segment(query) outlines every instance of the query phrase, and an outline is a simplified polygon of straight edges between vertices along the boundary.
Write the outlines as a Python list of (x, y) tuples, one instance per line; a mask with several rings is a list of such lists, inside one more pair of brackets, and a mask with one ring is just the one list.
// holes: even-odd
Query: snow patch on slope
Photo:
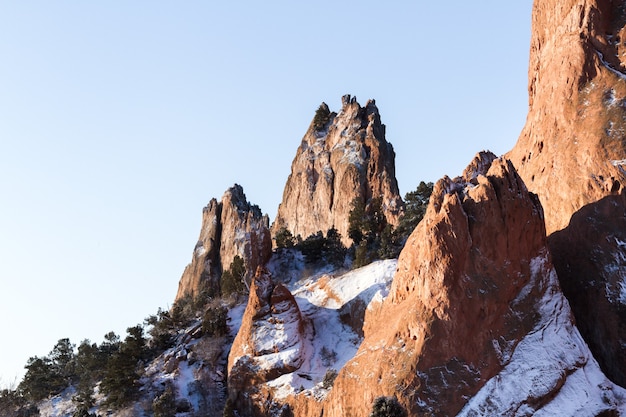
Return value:
[(275, 398), (279, 399), (297, 393), (314, 396), (319, 399), (324, 398), (330, 388), (324, 378), (339, 370), (356, 354), (362, 339), (351, 327), (341, 321), (341, 308), (350, 302), (358, 301), (369, 307), (373, 303), (382, 301), (388, 294), (392, 279), (396, 271), (397, 259), (375, 262), (362, 268), (336, 276), (329, 272), (320, 273), (300, 280), (289, 285), (289, 289), (294, 296), (303, 317), (310, 325), (307, 336), (307, 342), (300, 353), (304, 358), (303, 362), (296, 372), (283, 375), (267, 383), (274, 391)]
[(75, 389), (71, 387), (62, 392), (62, 393), (45, 400), (38, 404), (39, 411), (39, 415), (43, 417), (58, 417), (71, 416), (77, 408), (71, 400), (75, 393)]
[[(626, 413), (626, 390), (610, 382), (603, 374), (573, 322), (570, 307), (559, 288), (555, 269), (546, 270), (547, 258), (541, 257), (531, 261), (534, 277), (547, 272), (546, 287), (542, 299), (538, 302), (539, 324), (516, 347), (508, 363), (500, 373), (488, 381), (483, 387), (467, 404), (458, 416), (483, 416), (490, 415), (533, 416), (597, 415), (601, 412), (621, 406), (621, 412)], [(534, 285), (532, 281), (527, 285)]]
[(300, 318), (296, 306), (292, 303), (288, 301), (282, 301), (272, 307), (273, 312), (268, 318), (258, 321), (252, 334), (252, 341), (254, 352), (258, 353), (254, 358), (254, 362), (264, 369), (268, 370), (277, 368), (292, 367), (296, 368), (300, 366), (302, 362), (302, 357), (301, 353), (304, 348), (304, 344), (300, 336)]

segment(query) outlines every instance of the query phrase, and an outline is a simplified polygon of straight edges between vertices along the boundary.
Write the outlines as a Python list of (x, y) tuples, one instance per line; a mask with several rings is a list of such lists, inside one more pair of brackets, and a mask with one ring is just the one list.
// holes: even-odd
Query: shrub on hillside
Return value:
[(39, 416), (39, 411), (35, 405), (29, 404), (27, 400), (18, 390), (11, 388), (7, 388), (0, 390), (0, 416), (5, 417), (32, 417)]
[(338, 374), (336, 370), (329, 368), (326, 372), (324, 377), (322, 383), (323, 388), (328, 389), (332, 388), (333, 385), (335, 380), (336, 379)]
[(236, 255), (230, 265), (229, 269), (223, 272), (220, 281), (222, 296), (228, 296), (232, 294), (245, 292), (246, 286), (244, 281), (246, 270), (244, 260), (238, 255)]
[(369, 417), (407, 417), (407, 412), (398, 401), (395, 397), (386, 397), (382, 396), (375, 399), (372, 410)]
[(322, 131), (331, 118), (331, 112), (326, 104), (321, 104), (316, 111), (313, 121), (313, 126), (316, 131)]
[(228, 310), (220, 304), (216, 303), (216, 305), (210, 306), (207, 308), (203, 316), (202, 327), (202, 332), (205, 336), (218, 337), (228, 334), (229, 329), (227, 324), (228, 314)]
[(341, 241), (341, 236), (336, 228), (332, 227), (327, 232), (325, 237), (323, 231), (319, 231), (311, 235), (304, 240), (296, 245), (296, 249), (299, 249), (303, 255), (307, 263), (312, 264), (322, 261), (333, 264), (337, 268), (343, 264), (347, 250)]
[(280, 249), (285, 248), (291, 248), (295, 246), (296, 240), (290, 231), (287, 228), (283, 227), (278, 230), (278, 231), (274, 237), (276, 248)]
[(171, 417), (175, 415), (177, 410), (176, 404), (176, 400), (174, 391), (171, 385), (168, 385), (163, 392), (155, 397), (152, 403), (152, 409), (154, 417)]

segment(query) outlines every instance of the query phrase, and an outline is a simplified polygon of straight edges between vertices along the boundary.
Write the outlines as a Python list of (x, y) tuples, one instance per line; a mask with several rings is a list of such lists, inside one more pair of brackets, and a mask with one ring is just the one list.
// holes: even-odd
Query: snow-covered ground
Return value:
[[(501, 359), (505, 367), (500, 373), (488, 381), (478, 393), (470, 399), (459, 416), (509, 415), (514, 416), (550, 416), (597, 415), (604, 410), (618, 408), (626, 415), (626, 390), (611, 383), (604, 375), (572, 322), (569, 304), (559, 289), (556, 274), (552, 268), (546, 281), (543, 297), (538, 303), (541, 318), (538, 325), (510, 352), (504, 352)], [(386, 299), (397, 265), (397, 260), (378, 261), (359, 269), (337, 273), (326, 267), (316, 271), (306, 271), (302, 258), (294, 257), (285, 265), (273, 265), (274, 280), (285, 284), (294, 296), (305, 323), (305, 339), (298, 347), (301, 364), (295, 372), (283, 375), (266, 384), (273, 389), (276, 400), (298, 392), (321, 399), (329, 392), (333, 377), (356, 353), (363, 337), (345, 319), (357, 304), (362, 310)], [(230, 337), (219, 350), (202, 340), (183, 336), (194, 332), (192, 326), (181, 333), (181, 342), (147, 366), (144, 387), (155, 392), (145, 394), (150, 398), (161, 388), (169, 384), (174, 387), (178, 400), (187, 400), (192, 410), (206, 409), (208, 385), (218, 394), (223, 391), (224, 373), (218, 363), (224, 364), (228, 345), (240, 327), (245, 305), (240, 303), (229, 310)], [(70, 417), (74, 409), (71, 399), (73, 391), (69, 390), (40, 404), (41, 417)], [(113, 416), (142, 415), (147, 404), (136, 403), (133, 408), (116, 412)], [(531, 263), (536, 280), (546, 271), (546, 258), (537, 258)], [(203, 356), (220, 358), (209, 367)], [(193, 415), (179, 412), (178, 417)], [(528, 289), (537, 283), (532, 280)]]
[[(470, 400), (458, 416), (493, 416), (497, 415), (518, 416), (595, 416), (604, 410), (611, 409), (621, 405), (621, 412), (626, 414), (626, 390), (610, 382), (603, 374), (577, 329), (572, 322), (572, 314), (568, 303), (559, 289), (556, 272), (551, 268), (543, 298), (538, 302), (541, 318), (536, 328), (523, 339), (516, 347), (502, 371), (487, 382), (479, 392)], [(546, 258), (537, 258), (532, 262), (533, 270), (537, 271), (545, 266)]]
[(320, 272), (287, 284), (299, 307), (302, 315), (308, 326), (305, 346), (303, 348), (304, 361), (297, 371), (283, 375), (267, 384), (275, 390), (275, 398), (283, 398), (287, 395), (303, 391), (318, 398), (322, 398), (327, 394), (329, 387), (323, 380), (342, 368), (356, 353), (362, 339), (342, 318), (342, 307), (355, 302), (367, 307), (374, 302), (380, 302), (387, 296), (391, 282), (396, 270), (397, 260), (376, 261), (362, 268), (336, 275), (331, 272)]

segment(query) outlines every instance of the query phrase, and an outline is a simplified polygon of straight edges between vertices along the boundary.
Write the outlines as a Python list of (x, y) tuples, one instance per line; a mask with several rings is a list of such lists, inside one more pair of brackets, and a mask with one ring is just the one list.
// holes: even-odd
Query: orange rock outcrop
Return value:
[(241, 326), (234, 341), (228, 357), (228, 380), (229, 396), (235, 407), (246, 415), (267, 415), (268, 409), (265, 399), (269, 394), (261, 384), (297, 370), (304, 359), (305, 342), (304, 337), (304, 324), (300, 310), (293, 296), (285, 286), (273, 281), (268, 271), (263, 268), (259, 268), (252, 282), (249, 299), (243, 317)]
[(202, 224), (199, 239), (194, 250), (191, 263), (186, 267), (179, 282), (176, 300), (189, 296), (198, 295), (202, 290), (214, 295), (220, 292), (219, 281), (223, 270), (228, 269), (235, 256), (243, 257), (246, 269), (246, 279), (250, 279), (258, 267), (264, 265), (271, 255), (271, 241), (268, 215), (263, 215), (258, 207), (248, 202), (241, 186), (236, 184), (225, 192), (220, 202), (213, 198), (203, 210)]
[(561, 285), (572, 306), (580, 330), (606, 374), (617, 384), (626, 385), (626, 317), (623, 312), (626, 299), (620, 301), (621, 287), (626, 285), (626, 249), (621, 243), (626, 233), (624, 229), (626, 166), (626, 7), (622, 1), (596, 0), (535, 0), (533, 8), (529, 77), (529, 111), (526, 124), (515, 147), (507, 154), (530, 190), (537, 194), (544, 208), (550, 246)]
[(385, 140), (385, 127), (381, 122), (379, 111), (372, 99), (362, 108), (355, 99), (347, 95), (342, 98), (342, 109), (338, 114), (332, 113), (324, 103), (320, 108), (328, 114), (328, 120), (324, 126), (318, 126), (312, 122), (296, 153), (272, 230), (274, 235), (280, 228), (286, 228), (295, 236), (300, 235), (303, 239), (320, 230), (324, 233), (333, 226), (340, 232), (346, 246), (351, 243), (348, 237), (348, 218), (352, 202), (356, 197), (367, 204), (374, 198), (381, 198), (384, 212), (390, 224), (396, 224), (403, 207), (395, 176), (395, 155), (392, 145)]
[(295, 416), (368, 416), (375, 397), (383, 395), (396, 396), (411, 416), (429, 412), (435, 415), (453, 415), (460, 411), (467, 399), (478, 391), (484, 382), (499, 372), (502, 366), (499, 352), (511, 348), (535, 326), (537, 301), (541, 298), (546, 271), (531, 269), (532, 259), (548, 256), (542, 210), (538, 198), (529, 192), (509, 161), (484, 152), (478, 155), (462, 176), (453, 180), (446, 177), (436, 183), (426, 215), (410, 237), (398, 261), (398, 268), (388, 299), (367, 310), (364, 326), (365, 337), (356, 355), (341, 370), (327, 399), (320, 401), (301, 395), (291, 396), (288, 402)]

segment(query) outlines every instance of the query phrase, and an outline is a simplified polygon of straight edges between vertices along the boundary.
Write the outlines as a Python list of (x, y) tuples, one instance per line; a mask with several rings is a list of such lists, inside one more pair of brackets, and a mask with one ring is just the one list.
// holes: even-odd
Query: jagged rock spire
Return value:
[(287, 228), (294, 236), (299, 235), (304, 238), (320, 230), (324, 232), (334, 226), (341, 234), (345, 244), (351, 243), (348, 238), (348, 218), (352, 202), (356, 197), (367, 204), (373, 198), (381, 198), (385, 214), (389, 223), (396, 224), (403, 207), (395, 176), (395, 155), (392, 145), (385, 140), (385, 127), (381, 122), (380, 115), (374, 100), (369, 100), (363, 108), (354, 97), (345, 94), (342, 98), (342, 108), (338, 114), (332, 113), (323, 102), (318, 112), (326, 112), (326, 123), (320, 124), (317, 116), (311, 124), (296, 153), (272, 230), (274, 234), (281, 228)]
[(269, 219), (267, 215), (263, 215), (259, 207), (248, 202), (241, 186), (236, 184), (225, 192), (220, 202), (213, 198), (203, 210), (203, 219), (199, 239), (194, 250), (191, 263), (186, 267), (180, 280), (176, 301), (186, 296), (194, 296), (204, 289), (214, 294), (219, 294), (219, 282), (222, 272), (229, 267), (235, 256), (239, 256), (243, 258), (246, 269), (246, 278), (250, 279), (255, 272), (257, 267), (265, 264), (271, 254), (271, 240), (269, 230)]

